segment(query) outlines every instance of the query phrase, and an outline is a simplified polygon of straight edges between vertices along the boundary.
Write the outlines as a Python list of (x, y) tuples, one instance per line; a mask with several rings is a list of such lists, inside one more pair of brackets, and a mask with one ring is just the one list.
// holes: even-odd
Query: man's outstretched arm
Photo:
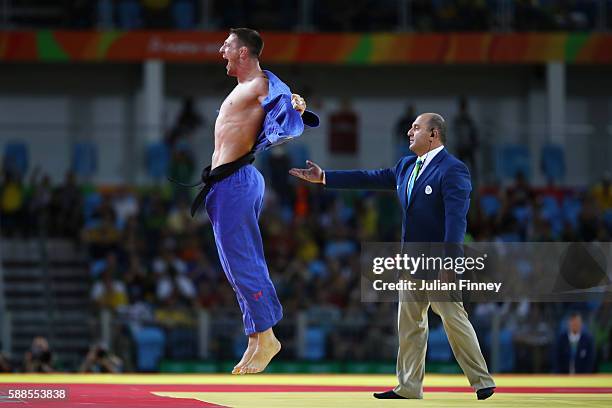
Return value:
[(301, 169), (293, 168), (288, 172), (292, 175), (312, 183), (317, 183), (324, 184), (327, 188), (344, 189), (392, 190), (396, 190), (396, 179), (394, 169), (390, 168), (375, 170), (353, 170), (339, 171), (335, 170), (327, 171), (322, 170), (316, 163), (306, 160), (307, 168)]

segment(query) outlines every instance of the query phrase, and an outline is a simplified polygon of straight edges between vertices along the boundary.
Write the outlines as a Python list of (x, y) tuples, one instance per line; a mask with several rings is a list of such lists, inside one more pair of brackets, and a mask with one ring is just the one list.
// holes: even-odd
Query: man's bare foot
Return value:
[(247, 364), (255, 352), (257, 347), (257, 343), (258, 333), (250, 335), (248, 341), (248, 345), (241, 359), (233, 369), (231, 374), (240, 374), (241, 369)]
[(271, 360), (281, 349), (281, 343), (276, 338), (270, 328), (269, 331), (259, 333), (256, 351), (255, 352), (247, 364), (241, 369), (240, 374), (250, 374), (262, 372), (267, 367)]

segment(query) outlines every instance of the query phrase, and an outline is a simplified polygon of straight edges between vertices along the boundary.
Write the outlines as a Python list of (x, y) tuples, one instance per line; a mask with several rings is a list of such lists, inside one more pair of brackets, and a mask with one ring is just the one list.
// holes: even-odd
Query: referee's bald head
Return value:
[(428, 123), (428, 127), (432, 130), (437, 130), (441, 143), (444, 144), (446, 143), (446, 122), (444, 118), (440, 114), (436, 113), (425, 113)]

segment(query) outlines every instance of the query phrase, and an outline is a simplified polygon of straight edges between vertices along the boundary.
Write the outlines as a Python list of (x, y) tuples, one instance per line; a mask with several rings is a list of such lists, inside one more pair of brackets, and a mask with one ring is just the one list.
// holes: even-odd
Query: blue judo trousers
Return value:
[(247, 335), (264, 331), (274, 326), (282, 317), (282, 308), (271, 280), (264, 256), (263, 244), (258, 222), (262, 208), (265, 185), (263, 176), (255, 167), (249, 164), (242, 167), (228, 177), (214, 184), (206, 197), (206, 210), (212, 223), (219, 258), (226, 276), (236, 294), (242, 312), (245, 331)]

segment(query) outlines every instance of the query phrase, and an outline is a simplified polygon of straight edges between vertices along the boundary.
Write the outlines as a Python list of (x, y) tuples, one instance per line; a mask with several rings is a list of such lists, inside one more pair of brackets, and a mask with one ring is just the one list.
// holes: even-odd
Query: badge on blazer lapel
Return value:
[(425, 194), (430, 195), (432, 192), (432, 187), (429, 185), (428, 184), (425, 188)]

